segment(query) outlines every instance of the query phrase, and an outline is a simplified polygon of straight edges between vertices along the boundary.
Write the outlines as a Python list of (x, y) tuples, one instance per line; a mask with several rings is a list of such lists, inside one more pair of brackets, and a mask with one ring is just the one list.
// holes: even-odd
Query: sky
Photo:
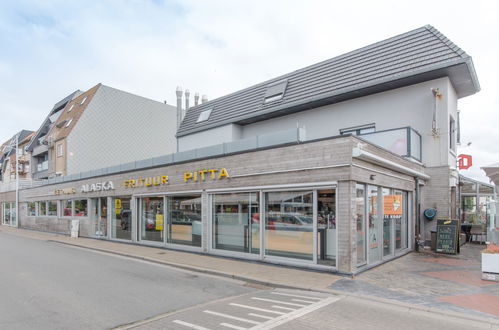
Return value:
[(457, 152), (473, 155), (473, 166), (461, 174), (486, 182), (487, 178), (479, 167), (499, 163), (499, 65), (499, 1), (425, 1), (354, 1), (289, 1), (255, 0), (248, 1), (204, 0), (167, 1), (153, 0), (94, 0), (78, 1), (58, 0), (52, 1), (2, 0), (0, 4), (0, 143), (7, 140), (22, 129), (37, 130), (55, 103), (77, 89), (84, 91), (100, 83), (159, 101), (175, 105), (175, 90), (177, 86), (207, 95), (210, 100), (263, 81), (425, 25), (431, 24), (472, 57), (481, 87), (481, 92), (459, 100), (458, 108), (461, 112), (461, 146)]

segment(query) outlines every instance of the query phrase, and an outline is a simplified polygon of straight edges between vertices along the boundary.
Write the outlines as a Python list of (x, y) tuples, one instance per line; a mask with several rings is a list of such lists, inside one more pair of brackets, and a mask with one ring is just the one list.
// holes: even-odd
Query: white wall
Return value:
[(185, 151), (223, 143), (232, 141), (237, 140), (242, 138), (242, 130), (241, 126), (233, 124), (223, 126), (219, 127), (196, 133), (186, 136), (178, 138), (179, 151)]
[[(448, 78), (439, 79), (384, 92), (318, 108), (245, 126), (244, 125), (242, 138), (266, 133), (272, 131), (292, 128), (297, 126), (306, 128), (307, 139), (315, 139), (340, 134), (340, 129), (366, 124), (375, 123), (377, 131), (407, 126), (414, 128), (422, 137), (422, 160), (428, 166), (434, 166), (449, 165), (448, 138), (448, 111), (455, 111), (457, 101), (455, 92)], [(443, 96), (437, 100), (437, 121), (440, 126), (440, 136), (435, 138), (432, 134), (432, 119), (435, 99), (432, 93), (431, 88), (439, 88)]]
[[(204, 131), (179, 138), (180, 151), (207, 146), (282, 130), (286, 130), (298, 127), (305, 127), (307, 139), (311, 140), (340, 134), (340, 129), (366, 124), (375, 123), (377, 131), (409, 126), (415, 129), (422, 137), (422, 161), (427, 166), (455, 166), (455, 156), (449, 152), (449, 112), (457, 121), (457, 95), (449, 79), (446, 77), (392, 90), (314, 109), (242, 126), (240, 132), (234, 133), (234, 125), (228, 125)], [(435, 100), (437, 104), (437, 123), (440, 135), (432, 135), (432, 123)], [(438, 88), (442, 94), (441, 98), (435, 99), (432, 88)]]
[(158, 156), (176, 152), (176, 108), (168, 105), (105, 86), (101, 86), (71, 132), (67, 139), (67, 175), (72, 174)]

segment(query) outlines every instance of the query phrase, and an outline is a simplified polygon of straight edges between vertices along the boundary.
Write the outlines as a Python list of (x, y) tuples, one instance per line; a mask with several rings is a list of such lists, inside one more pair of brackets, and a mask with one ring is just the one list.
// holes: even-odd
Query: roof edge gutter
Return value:
[(358, 147), (354, 147), (352, 150), (352, 157), (357, 158), (381, 165), (396, 171), (422, 179), (429, 180), (430, 176), (418, 171), (412, 169), (381, 157), (366, 151)]

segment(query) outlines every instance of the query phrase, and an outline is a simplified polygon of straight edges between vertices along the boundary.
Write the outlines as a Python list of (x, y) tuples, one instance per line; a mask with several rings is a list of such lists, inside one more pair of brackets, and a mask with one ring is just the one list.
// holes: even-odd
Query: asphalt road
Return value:
[(53, 242), (20, 237), (0, 232), (0, 329), (105, 329), (148, 318), (163, 313), (235, 295), (257, 291), (238, 282), (183, 271), (160, 265), (68, 246)]
[(491, 329), (490, 324), (402, 306), (348, 296), (295, 290), (248, 286), (244, 283), (171, 268), (166, 266), (70, 246), (54, 242), (17, 236), (0, 231), (0, 329), (107, 329), (117, 327), (124, 329), (189, 329), (207, 330), (220, 329), (280, 329), (284, 330), (305, 329), (440, 329)]

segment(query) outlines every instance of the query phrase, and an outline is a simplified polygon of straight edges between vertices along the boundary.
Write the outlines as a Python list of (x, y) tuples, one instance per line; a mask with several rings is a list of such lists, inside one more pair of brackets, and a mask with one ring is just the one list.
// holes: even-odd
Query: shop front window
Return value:
[(50, 216), (57, 216), (57, 201), (49, 201), (47, 202), (48, 206), (48, 208), (47, 206), (48, 211), (47, 215)]
[(139, 220), (140, 239), (145, 241), (162, 242), (164, 241), (164, 197), (145, 197), (140, 199), (140, 206), (141, 204)]
[(74, 216), (85, 217), (89, 216), (88, 215), (88, 201), (87, 199), (84, 199), (80, 200), (74, 200)]
[(11, 214), (11, 204), (9, 203), (3, 203), (3, 209), (2, 207), (3, 213), (3, 218), (2, 216), (3, 222), (4, 224), (9, 225), (11, 221), (10, 222)]
[(392, 254), (392, 242), (393, 244), (392, 229), (394, 220), (393, 216), (398, 214), (401, 210), (401, 201), (399, 201), (398, 196), (395, 196), (390, 193), (390, 189), (384, 188), (382, 189), (383, 197), (383, 256), (387, 256)]
[(408, 245), (408, 224), (407, 201), (407, 192), (399, 191), (397, 190), (393, 192), (393, 201), (392, 208), (387, 210), (391, 213), (390, 216), (393, 219), (395, 228), (395, 251), (406, 249)]
[(360, 265), (365, 264), (367, 260), (366, 257), (366, 240), (365, 207), (365, 186), (361, 184), (356, 184), (356, 191), (355, 208), (356, 212), (355, 214), (356, 230), (357, 264)]
[(36, 203), (34, 202), (28, 202), (27, 205), (27, 216), (36, 216)]
[(258, 254), (260, 251), (259, 247), (260, 243), (260, 222), (259, 199), (259, 194), (255, 192), (244, 193), (222, 194), (212, 195), (213, 229), (213, 248), (232, 251)]
[(132, 236), (131, 228), (132, 229), (131, 197), (116, 197), (112, 199), (111, 230), (111, 237), (116, 239), (131, 240)]
[(285, 192), (265, 192), (265, 253), (267, 255), (312, 260), (313, 258), (313, 191), (287, 191)]
[(382, 236), (381, 225), (379, 215), (378, 217), (379, 212), (378, 205), (379, 198), (378, 193), (378, 187), (374, 186), (368, 186), (368, 207), (369, 239), (368, 254), (370, 263), (376, 262), (381, 260)]
[(317, 233), (318, 237), (317, 241), (318, 245), (317, 258), (319, 264), (332, 266), (336, 266), (336, 262), (337, 254), (336, 250), (337, 240), (336, 213), (336, 189), (317, 190)]
[(47, 206), (46, 201), (42, 201), (44, 202), (39, 202), (39, 216), (46, 216), (47, 214)]
[(187, 196), (172, 196), (168, 197), (168, 243), (180, 244), (200, 247), (201, 245), (202, 228), (201, 205), (201, 195), (191, 195)]
[(62, 200), (63, 207), (64, 205), (63, 212), (63, 216), (72, 216), (73, 212), (72, 211), (72, 200), (64, 200), (63, 202)]

